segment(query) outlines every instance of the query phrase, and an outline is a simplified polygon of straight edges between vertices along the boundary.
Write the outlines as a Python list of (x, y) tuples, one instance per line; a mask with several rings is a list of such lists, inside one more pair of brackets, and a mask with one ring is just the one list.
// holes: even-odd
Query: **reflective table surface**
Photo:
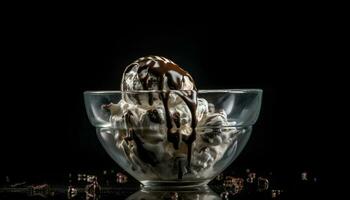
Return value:
[(87, 172), (71, 173), (61, 176), (61, 179), (41, 179), (26, 178), (6, 175), (1, 177), (0, 188), (0, 200), (10, 199), (47, 199), (106, 200), (112, 199), (145, 200), (156, 200), (167, 199), (171, 200), (178, 199), (200, 200), (233, 199), (241, 200), (250, 199), (313, 199), (321, 196), (321, 178), (309, 172), (301, 172), (292, 179), (282, 174), (275, 175), (271, 172), (265, 173), (257, 173), (247, 169), (242, 173), (229, 173), (221, 174), (214, 179), (208, 186), (186, 189), (174, 189), (168, 188), (165, 190), (151, 190), (143, 188), (137, 181), (130, 177), (125, 172), (114, 170), (106, 170), (99, 172)]

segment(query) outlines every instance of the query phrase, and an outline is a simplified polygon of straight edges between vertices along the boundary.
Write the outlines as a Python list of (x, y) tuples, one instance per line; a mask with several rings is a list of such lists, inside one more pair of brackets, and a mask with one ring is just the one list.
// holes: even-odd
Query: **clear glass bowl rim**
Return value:
[[(133, 94), (137, 93), (141, 94), (148, 93), (157, 93), (172, 92), (181, 91), (186, 92), (191, 92), (194, 90), (136, 90), (130, 91), (110, 90), (103, 90), (99, 91), (95, 90), (97, 91), (86, 91), (85, 90), (84, 95), (99, 95), (118, 94)], [(252, 94), (257, 93), (255, 94), (260, 94), (264, 91), (261, 89), (202, 89), (204, 90), (199, 90), (196, 92), (200, 94), (211, 93), (230, 93), (237, 94), (248, 93)]]

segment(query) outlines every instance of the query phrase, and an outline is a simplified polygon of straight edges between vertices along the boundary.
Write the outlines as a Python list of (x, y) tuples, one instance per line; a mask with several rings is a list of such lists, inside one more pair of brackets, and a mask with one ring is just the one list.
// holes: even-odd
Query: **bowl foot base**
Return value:
[(202, 180), (200, 181), (141, 181), (142, 184), (141, 187), (142, 190), (159, 191), (173, 191), (171, 190), (178, 191), (178, 190), (185, 191), (200, 191), (207, 188), (207, 184), (211, 181), (209, 180)]

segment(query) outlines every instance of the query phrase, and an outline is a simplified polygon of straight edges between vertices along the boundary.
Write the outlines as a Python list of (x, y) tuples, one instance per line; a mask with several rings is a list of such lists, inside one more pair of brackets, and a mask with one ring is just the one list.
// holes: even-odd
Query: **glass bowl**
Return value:
[[(142, 183), (145, 188), (193, 187), (207, 184), (235, 160), (246, 144), (251, 134), (252, 128), (258, 117), (262, 99), (262, 89), (226, 89), (220, 90), (178, 91), (174, 90), (164, 91), (149, 90), (145, 91), (88, 91), (84, 93), (85, 105), (89, 120), (96, 129), (98, 138), (109, 155), (126, 171), (136, 179)], [(194, 108), (188, 99), (192, 99), (196, 103)]]

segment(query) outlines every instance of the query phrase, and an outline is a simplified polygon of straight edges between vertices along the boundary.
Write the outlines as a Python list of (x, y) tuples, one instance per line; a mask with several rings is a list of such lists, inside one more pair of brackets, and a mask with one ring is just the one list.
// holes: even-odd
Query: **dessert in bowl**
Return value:
[(112, 158), (127, 172), (142, 183), (146, 188), (167, 187), (171, 186), (180, 187), (189, 187), (203, 185), (207, 183), (220, 173), (235, 160), (249, 139), (253, 125), (257, 120), (261, 106), (262, 90), (258, 89), (233, 89), (211, 90), (197, 90), (192, 77), (184, 70), (168, 59), (157, 56), (139, 58), (127, 67), (124, 73), (121, 86), (121, 91), (86, 91), (84, 95), (86, 108), (90, 122), (96, 127), (98, 137), (103, 146)]

